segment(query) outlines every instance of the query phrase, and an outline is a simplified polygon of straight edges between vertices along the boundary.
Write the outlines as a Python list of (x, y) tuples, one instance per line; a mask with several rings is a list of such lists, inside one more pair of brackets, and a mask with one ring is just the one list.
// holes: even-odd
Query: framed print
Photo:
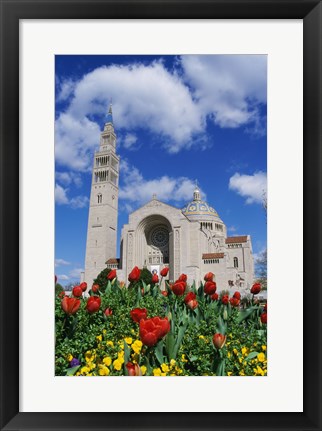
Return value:
[[(321, 47), (321, 4), (317, 1), (230, 3), (219, 2), (103, 2), (1, 1), (1, 173), (2, 177), (1, 220), (1, 429), (227, 429), (321, 429), (321, 356), (320, 231)], [(262, 259), (269, 272), (253, 275), (252, 261)], [(57, 292), (53, 295), (54, 272), (58, 277)], [(267, 289), (259, 295), (267, 276)], [(242, 326), (228, 326), (233, 320)]]

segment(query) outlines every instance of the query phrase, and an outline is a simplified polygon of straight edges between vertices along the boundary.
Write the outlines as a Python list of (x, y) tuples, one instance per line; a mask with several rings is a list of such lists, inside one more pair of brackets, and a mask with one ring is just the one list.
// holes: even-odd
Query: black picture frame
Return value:
[[(322, 28), (321, 11), (322, 6), (319, 1), (301, 0), (247, 0), (207, 0), (174, 0), (170, 2), (138, 0), (130, 1), (48, 0), (0, 0), (1, 12), (1, 129), (0, 161), (1, 189), (1, 216), (0, 221), (1, 243), (0, 253), (1, 293), (0, 303), (1, 335), (1, 377), (1, 430), (103, 430), (241, 430), (321, 430), (321, 385), (322, 381), (321, 352), (321, 266), (321, 139), (322, 135), (321, 118), (322, 58), (321, 54)], [(97, 18), (118, 19), (122, 18), (233, 19), (303, 19), (304, 27), (304, 274), (304, 413), (96, 413), (19, 413), (19, 291), (19, 181), (17, 165), (19, 158), (19, 19), (93, 19)], [(296, 319), (289, 304), (290, 319)], [(260, 394), (254, 394), (254, 403), (260, 399)], [(296, 346), (292, 347), (292, 356), (296, 356)], [(129, 402), (131, 394), (124, 397)], [(277, 286), (281, 290), (286, 286)], [(214, 398), (219, 395), (214, 392)]]

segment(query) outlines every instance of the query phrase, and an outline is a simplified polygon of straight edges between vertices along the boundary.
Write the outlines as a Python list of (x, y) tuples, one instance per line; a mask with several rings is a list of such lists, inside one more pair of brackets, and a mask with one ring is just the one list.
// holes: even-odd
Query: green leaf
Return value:
[(187, 323), (182, 326), (179, 327), (179, 329), (176, 342), (173, 351), (173, 357), (169, 359), (176, 359), (177, 354), (183, 339), (185, 332), (187, 328), (188, 324)]
[(164, 342), (162, 339), (157, 345), (155, 349), (155, 355), (157, 359), (160, 364), (164, 363), (163, 352), (163, 346)]
[(130, 357), (130, 353), (131, 353), (129, 348), (126, 342), (124, 340), (124, 364), (126, 365), (129, 361)]
[(67, 376), (73, 376), (81, 366), (82, 365), (79, 365), (68, 369), (66, 375)]
[(165, 343), (165, 346), (168, 357), (169, 360), (174, 359), (174, 355), (173, 355), (175, 344), (175, 339), (172, 331), (170, 331), (167, 335)]
[(217, 322), (217, 328), (218, 332), (222, 334), (223, 335), (227, 334), (226, 333), (226, 330), (227, 326), (224, 322), (222, 316), (219, 316)]
[(246, 362), (248, 360), (254, 359), (252, 358), (258, 357), (256, 356), (260, 353), (256, 352), (252, 352), (245, 358)]
[(255, 307), (251, 307), (248, 309), (240, 311), (237, 319), (237, 323), (241, 323), (244, 320), (250, 317), (255, 309), (257, 308)]
[(219, 376), (225, 376), (225, 359), (221, 359), (219, 362), (219, 363), (216, 370), (216, 375)]

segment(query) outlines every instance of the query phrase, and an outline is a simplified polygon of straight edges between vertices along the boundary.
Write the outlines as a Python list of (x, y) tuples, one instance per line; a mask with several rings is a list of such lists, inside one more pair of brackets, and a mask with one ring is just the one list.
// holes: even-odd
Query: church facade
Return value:
[(145, 267), (151, 271), (159, 273), (164, 266), (169, 266), (168, 280), (175, 281), (182, 272), (188, 275), (188, 283), (199, 282), (207, 272), (214, 272), (218, 291), (233, 288), (243, 290), (251, 287), (254, 279), (254, 265), (250, 235), (227, 237), (227, 228), (214, 208), (201, 199), (200, 190), (196, 185), (191, 201), (183, 208), (177, 208), (160, 201), (155, 194), (150, 201), (129, 215), (128, 223), (123, 226), (121, 233), (120, 258), (116, 258), (119, 158), (116, 154), (116, 136), (113, 125), (111, 106), (106, 123), (101, 134), (100, 150), (95, 152), (89, 213), (85, 269), (85, 280), (90, 286), (100, 271), (107, 267), (117, 269), (119, 280), (127, 281), (128, 276), (134, 266)]

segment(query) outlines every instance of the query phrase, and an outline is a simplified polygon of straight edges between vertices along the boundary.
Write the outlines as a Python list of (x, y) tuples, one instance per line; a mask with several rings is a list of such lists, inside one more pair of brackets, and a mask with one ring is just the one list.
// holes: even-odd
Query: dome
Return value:
[(200, 190), (196, 187), (194, 191), (193, 197), (193, 201), (187, 204), (182, 210), (182, 212), (188, 219), (197, 221), (201, 220), (205, 220), (222, 222), (220, 219), (218, 214), (215, 209), (206, 202), (200, 199)]

